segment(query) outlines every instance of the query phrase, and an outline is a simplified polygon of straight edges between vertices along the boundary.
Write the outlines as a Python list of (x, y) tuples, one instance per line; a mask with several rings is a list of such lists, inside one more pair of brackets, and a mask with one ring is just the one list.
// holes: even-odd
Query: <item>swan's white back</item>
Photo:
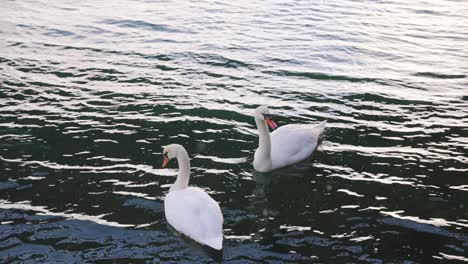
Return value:
[(170, 225), (174, 227), (178, 231), (186, 235), (192, 239), (202, 244), (207, 245), (219, 251), (222, 247), (223, 236), (222, 231), (223, 217), (218, 203), (214, 200), (205, 192), (202, 189), (194, 187), (188, 187), (181, 190), (171, 190), (166, 196), (164, 200), (166, 218)]

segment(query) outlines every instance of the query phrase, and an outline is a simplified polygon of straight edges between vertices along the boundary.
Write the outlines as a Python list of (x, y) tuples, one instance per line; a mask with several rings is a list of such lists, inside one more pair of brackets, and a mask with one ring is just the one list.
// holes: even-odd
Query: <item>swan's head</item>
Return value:
[(163, 149), (163, 162), (162, 166), (163, 168), (167, 165), (170, 160), (176, 157), (181, 149), (183, 149), (184, 148), (180, 145), (176, 144), (169, 144), (171, 145), (164, 146)]
[(273, 131), (279, 127), (276, 124), (271, 118), (270, 112), (267, 106), (263, 105), (255, 109), (255, 114), (254, 112), (255, 118), (256, 118), (260, 120), (264, 120)]

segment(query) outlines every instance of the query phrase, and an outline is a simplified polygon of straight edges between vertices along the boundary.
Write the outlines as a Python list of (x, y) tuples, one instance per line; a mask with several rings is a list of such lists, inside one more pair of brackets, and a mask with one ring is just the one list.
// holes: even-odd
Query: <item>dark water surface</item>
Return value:
[[(176, 262), (210, 262), (223, 260), (228, 263), (262, 262), (318, 263), (442, 263), (468, 260), (468, 1), (234, 1), (225, 3), (205, 1), (43, 1), (1, 1), (0, 12), (0, 263), (75, 262), (103, 263)], [(219, 256), (173, 233), (165, 221), (162, 201), (176, 173), (175, 161), (169, 170), (161, 169), (161, 146), (178, 142), (186, 147), (192, 159), (192, 185), (204, 188), (221, 206), (224, 216), (225, 251)], [(253, 154), (257, 146), (257, 133), (251, 112), (260, 104), (269, 105), (278, 124), (328, 122), (328, 129), (321, 145), (309, 161), (273, 173), (257, 174), (252, 169)]]

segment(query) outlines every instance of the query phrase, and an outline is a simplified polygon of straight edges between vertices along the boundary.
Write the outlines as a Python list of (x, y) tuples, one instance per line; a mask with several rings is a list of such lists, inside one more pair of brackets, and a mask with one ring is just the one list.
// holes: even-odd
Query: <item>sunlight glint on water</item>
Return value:
[[(444, 263), (449, 260), (466, 261), (468, 239), (467, 180), (468, 164), (467, 19), (468, 4), (462, 1), (382, 1), (338, 1), (261, 1), (211, 2), (91, 1), (51, 3), (47, 1), (7, 1), (0, 6), (0, 261), (10, 263), (63, 261), (68, 263), (118, 261), (123, 263), (150, 262), (210, 262), (222, 259), (227, 262), (263, 261), (305, 263), (384, 263), (391, 262)], [(176, 164), (172, 163), (169, 169), (161, 169), (161, 146), (176, 142), (186, 147), (191, 158), (192, 172), (191, 184), (202, 188), (219, 202), (224, 216), (224, 250), (221, 257), (175, 234), (165, 223), (163, 199), (176, 176)], [(285, 169), (266, 174), (255, 173), (252, 167), (253, 155), (258, 143), (252, 112), (260, 104), (268, 104), (277, 124), (316, 123), (327, 119), (328, 126), (321, 145), (309, 160)]]

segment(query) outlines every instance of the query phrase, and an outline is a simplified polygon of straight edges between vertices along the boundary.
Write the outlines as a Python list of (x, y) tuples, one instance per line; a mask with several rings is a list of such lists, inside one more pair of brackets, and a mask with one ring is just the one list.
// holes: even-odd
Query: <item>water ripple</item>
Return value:
[[(9, 1), (1, 6), (0, 29), (0, 238), (0, 262), (182, 262), (210, 263), (214, 261), (238, 262), (359, 263), (466, 261), (468, 217), (466, 207), (468, 152), (467, 68), (465, 2), (445, 0), (428, 3), (422, 0), (402, 3), (336, 0), (311, 3), (307, 1), (222, 2), (200, 1), (188, 4), (175, 1), (158, 2), (121, 0), (110, 2), (57, 3)], [(172, 232), (165, 221), (163, 199), (177, 174), (175, 161), (168, 169), (161, 169), (161, 147), (171, 143), (183, 144), (191, 155), (192, 170), (190, 184), (205, 189), (220, 205), (224, 216), (225, 252), (220, 256)], [(310, 159), (289, 168), (268, 174), (255, 173), (251, 165), (258, 140), (252, 112), (260, 104), (270, 105), (272, 116), (278, 124), (328, 122), (321, 144)]]

